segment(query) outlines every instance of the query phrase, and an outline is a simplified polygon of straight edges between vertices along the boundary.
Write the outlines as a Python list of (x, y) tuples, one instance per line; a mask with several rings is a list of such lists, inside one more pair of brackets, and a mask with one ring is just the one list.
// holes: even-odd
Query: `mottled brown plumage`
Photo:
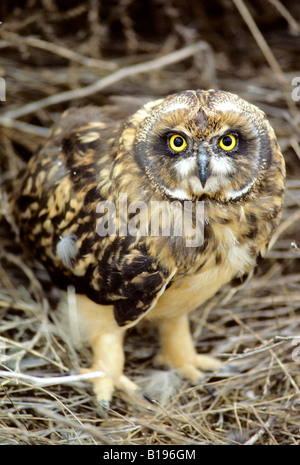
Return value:
[[(45, 145), (31, 160), (16, 182), (11, 200), (12, 211), (20, 230), (21, 238), (44, 264), (60, 288), (73, 284), (78, 294), (78, 308), (84, 333), (93, 348), (95, 357), (93, 368), (103, 370), (108, 376), (95, 380), (95, 390), (99, 400), (110, 401), (115, 386), (136, 393), (137, 387), (123, 375), (124, 358), (122, 344), (125, 329), (143, 317), (157, 321), (162, 343), (161, 361), (177, 368), (194, 381), (202, 375), (199, 369), (215, 369), (221, 364), (211, 357), (196, 355), (188, 328), (187, 314), (214, 295), (224, 283), (251, 274), (259, 255), (264, 255), (273, 231), (280, 219), (283, 200), (285, 173), (284, 162), (273, 131), (262, 112), (237, 96), (226, 92), (210, 91), (187, 91), (145, 104), (130, 117), (122, 119), (127, 109), (119, 103), (112, 107), (74, 109), (65, 113), (53, 129)], [(189, 204), (192, 223), (181, 235), (152, 235), (153, 217), (163, 220), (157, 213), (163, 203), (167, 207), (176, 203), (177, 207)], [(204, 240), (195, 246), (187, 246), (187, 239), (191, 237), (197, 214), (194, 208), (198, 202), (204, 202)], [(171, 227), (178, 227), (181, 220), (178, 210), (170, 210)], [(99, 231), (108, 230), (109, 225), (115, 227), (112, 235), (102, 236)], [(120, 200), (125, 198), (127, 205), (135, 205), (135, 210), (127, 211)], [(135, 235), (127, 234), (130, 223), (135, 225)], [(141, 201), (154, 209), (143, 210)], [(106, 210), (110, 205), (115, 207), (114, 211)]]

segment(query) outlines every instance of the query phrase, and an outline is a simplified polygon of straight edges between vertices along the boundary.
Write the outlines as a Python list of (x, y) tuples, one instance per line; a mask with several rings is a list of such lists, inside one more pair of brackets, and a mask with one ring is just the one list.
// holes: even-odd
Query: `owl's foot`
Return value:
[[(131, 401), (144, 407), (149, 408), (151, 404), (154, 404), (147, 394), (146, 394), (132, 381), (128, 377), (123, 374), (118, 375), (114, 378), (111, 376), (104, 374), (102, 375), (104, 376), (91, 379), (90, 382), (92, 383), (94, 392), (97, 400), (101, 406), (106, 410), (109, 406), (111, 401), (114, 393), (116, 389), (124, 393)], [(95, 367), (88, 369), (84, 368), (80, 371), (83, 373), (91, 373), (97, 371), (99, 371), (99, 367)]]
[(178, 318), (166, 319), (160, 322), (159, 328), (161, 339), (162, 351), (156, 358), (157, 361), (170, 367), (178, 369), (181, 374), (192, 382), (196, 382), (203, 378), (205, 374), (201, 371), (213, 371), (221, 369), (223, 365), (219, 360), (211, 356), (197, 354), (194, 348), (192, 338), (190, 332), (188, 319), (186, 315), (183, 315)]
[(177, 368), (182, 375), (184, 377), (188, 379), (193, 382), (197, 382), (205, 376), (204, 371), (213, 371), (221, 369), (223, 366), (221, 362), (217, 359), (213, 357), (204, 355), (197, 354), (194, 350), (194, 354), (190, 353), (190, 357), (185, 357), (182, 361), (182, 357), (174, 356), (171, 357), (164, 354), (159, 354), (156, 358), (157, 362), (173, 368)]
[[(94, 393), (99, 403), (104, 406), (109, 406), (112, 399), (113, 393), (115, 388), (113, 380), (110, 376), (108, 376), (103, 373), (102, 377), (93, 378), (88, 381), (93, 385)], [(81, 373), (92, 373), (100, 370), (96, 366), (91, 368), (85, 368), (81, 369)]]
[(93, 302), (86, 297), (81, 295), (77, 295), (77, 306), (81, 324), (85, 338), (91, 347), (93, 354), (93, 361), (92, 368), (80, 370), (85, 373), (100, 371), (104, 375), (96, 378), (89, 379), (93, 386), (95, 394), (97, 400), (104, 410), (108, 407), (116, 390), (123, 392), (127, 398), (135, 404), (139, 404), (148, 409), (151, 405), (151, 400), (137, 385), (124, 375), (124, 363), (125, 359), (123, 345), (123, 341), (125, 333), (125, 329), (118, 326), (114, 318), (112, 309), (97, 304)]

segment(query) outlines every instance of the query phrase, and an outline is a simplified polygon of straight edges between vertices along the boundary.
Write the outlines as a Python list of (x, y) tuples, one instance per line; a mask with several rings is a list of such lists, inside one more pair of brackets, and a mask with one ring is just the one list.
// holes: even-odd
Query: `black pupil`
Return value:
[(183, 139), (180, 137), (176, 137), (173, 142), (175, 146), (179, 148), (180, 147), (183, 145)]
[(230, 146), (232, 143), (233, 142), (231, 137), (227, 136), (226, 135), (223, 139), (223, 144), (226, 146)]

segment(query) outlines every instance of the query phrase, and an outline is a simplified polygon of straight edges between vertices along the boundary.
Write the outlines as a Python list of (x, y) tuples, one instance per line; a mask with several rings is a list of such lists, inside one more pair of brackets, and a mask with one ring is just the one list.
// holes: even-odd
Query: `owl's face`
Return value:
[(275, 137), (274, 133), (262, 111), (235, 95), (227, 92), (210, 90), (211, 91), (187, 91), (147, 104), (133, 116), (132, 121), (140, 121), (134, 149), (134, 155), (150, 180), (170, 199), (189, 200), (206, 196), (231, 201), (239, 199), (248, 193), (259, 180), (271, 160)]

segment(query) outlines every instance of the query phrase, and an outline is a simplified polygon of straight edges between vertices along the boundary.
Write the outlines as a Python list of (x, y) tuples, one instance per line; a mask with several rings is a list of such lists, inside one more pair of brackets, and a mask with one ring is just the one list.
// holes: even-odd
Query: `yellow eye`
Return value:
[(222, 150), (228, 151), (233, 150), (236, 146), (237, 140), (235, 136), (230, 134), (223, 137), (222, 138), (219, 142), (219, 144)]
[(184, 150), (187, 145), (186, 141), (181, 135), (177, 134), (175, 134), (170, 138), (169, 143), (171, 149), (177, 152)]

